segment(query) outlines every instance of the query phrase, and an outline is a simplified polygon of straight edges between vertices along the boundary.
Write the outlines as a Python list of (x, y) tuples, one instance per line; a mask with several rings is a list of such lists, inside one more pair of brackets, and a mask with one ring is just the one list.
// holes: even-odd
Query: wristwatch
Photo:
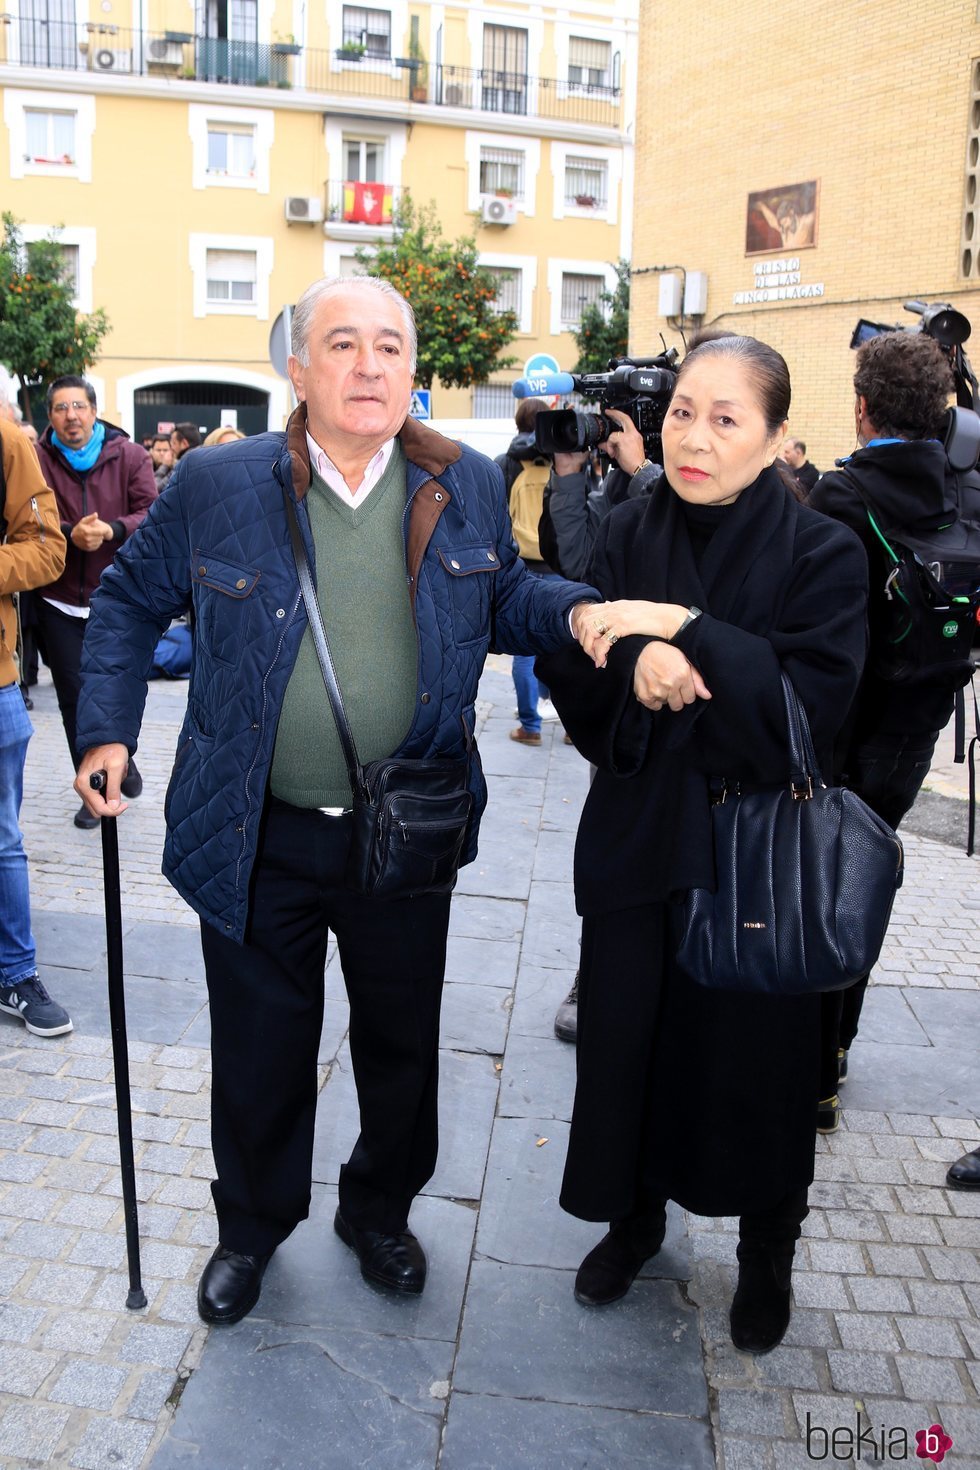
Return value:
[(669, 641), (673, 642), (680, 634), (698, 618), (702, 615), (702, 609), (692, 605), (689, 609), (686, 617)]

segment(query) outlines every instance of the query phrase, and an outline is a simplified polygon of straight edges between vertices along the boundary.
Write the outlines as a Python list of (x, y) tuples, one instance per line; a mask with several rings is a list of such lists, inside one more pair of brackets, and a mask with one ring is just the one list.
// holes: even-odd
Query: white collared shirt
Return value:
[(355, 508), (360, 506), (380, 481), (388, 465), (393, 450), (394, 438), (387, 440), (367, 465), (360, 485), (355, 492), (350, 488), (341, 473), (307, 430), (306, 435), (311, 465), (318, 475), (345, 505)]

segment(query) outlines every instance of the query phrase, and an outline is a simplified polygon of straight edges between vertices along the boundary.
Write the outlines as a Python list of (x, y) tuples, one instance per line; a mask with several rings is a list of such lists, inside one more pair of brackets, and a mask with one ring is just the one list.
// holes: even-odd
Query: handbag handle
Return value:
[(786, 673), (781, 670), (781, 679), (786, 713), (790, 759), (791, 780), (794, 792), (801, 800), (812, 795), (813, 785), (824, 785), (817, 761), (806, 713), (795, 687)]
[(362, 766), (359, 759), (328, 644), (324, 625), (295, 508), (286, 488), (282, 486), (288, 525), (299, 583), (321, 672), (346, 763), (353, 794), (364, 794), (365, 786)]

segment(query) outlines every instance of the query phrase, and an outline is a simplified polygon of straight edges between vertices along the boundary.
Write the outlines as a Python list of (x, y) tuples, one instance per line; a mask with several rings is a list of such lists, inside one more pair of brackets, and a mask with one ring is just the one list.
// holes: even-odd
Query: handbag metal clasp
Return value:
[(813, 780), (812, 776), (808, 776), (805, 783), (791, 782), (791, 792), (794, 800), (803, 801), (811, 799), (813, 795)]

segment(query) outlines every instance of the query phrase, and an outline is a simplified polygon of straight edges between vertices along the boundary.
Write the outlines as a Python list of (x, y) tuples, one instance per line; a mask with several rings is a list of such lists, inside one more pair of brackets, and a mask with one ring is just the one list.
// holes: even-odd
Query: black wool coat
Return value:
[(725, 510), (698, 565), (680, 501), (664, 478), (649, 499), (616, 508), (600, 528), (591, 580), (607, 599), (632, 598), (699, 606), (704, 612), (675, 641), (702, 675), (712, 697), (677, 712), (651, 712), (638, 703), (632, 685), (635, 661), (648, 639), (629, 636), (616, 644), (605, 670), (596, 670), (577, 648), (538, 660), (538, 669), (575, 744), (598, 768), (581, 820), (575, 858), (576, 902), (584, 917), (576, 1095), (561, 1203), (571, 1214), (608, 1221), (642, 1210), (651, 1198), (671, 1198), (698, 1214), (733, 1215), (777, 1208), (812, 1180), (820, 1031), (819, 997), (779, 998), (703, 990), (676, 969), (671, 897), (714, 882), (708, 780), (717, 776), (752, 784), (778, 782), (789, 774), (780, 669), (790, 676), (806, 708), (819, 757), (829, 770), (830, 748), (858, 685), (866, 646), (867, 571), (863, 549), (852, 532), (798, 503), (770, 469)]
[(818, 756), (829, 777), (832, 744), (858, 686), (866, 651), (867, 566), (861, 543), (850, 530), (797, 502), (770, 468), (731, 505), (697, 567), (678, 498), (664, 477), (649, 498), (618, 506), (600, 527), (590, 579), (606, 599), (643, 599), (700, 607), (703, 613), (674, 641), (700, 672), (713, 696), (677, 712), (646, 710), (633, 695), (633, 668), (647, 637), (625, 637), (612, 648), (606, 669), (596, 670), (575, 646), (537, 660), (537, 667), (578, 750), (599, 768), (584, 809), (576, 847), (575, 880), (578, 912), (607, 912), (659, 900), (714, 881), (707, 779), (723, 777), (748, 783), (776, 782), (788, 775), (787, 739), (780, 671), (789, 674), (806, 709)]

